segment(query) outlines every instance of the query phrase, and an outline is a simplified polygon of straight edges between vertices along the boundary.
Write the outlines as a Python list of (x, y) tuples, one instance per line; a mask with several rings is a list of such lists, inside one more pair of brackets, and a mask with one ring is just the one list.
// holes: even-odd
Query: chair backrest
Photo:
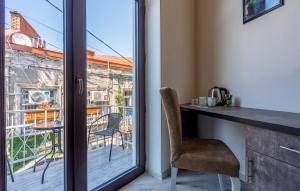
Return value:
[[(108, 113), (110, 114), (106, 114), (99, 117), (95, 120), (89, 125), (88, 134), (88, 144), (90, 140), (90, 134), (95, 132), (98, 131), (99, 131), (99, 126), (101, 126), (101, 122), (106, 121), (107, 119), (107, 124), (105, 129), (101, 129), (104, 130), (109, 130), (113, 132), (116, 131), (120, 130), (119, 129), (120, 122), (122, 121), (123, 117), (120, 113)], [(96, 128), (95, 129), (93, 132), (92, 128)]]
[(180, 156), (181, 152), (182, 137), (181, 122), (180, 107), (177, 94), (175, 90), (170, 88), (164, 87), (166, 88), (161, 88), (160, 93), (161, 93), (162, 101), (164, 107), (167, 120), (169, 135), (170, 140), (171, 156), (171, 164)]
[(111, 114), (107, 114), (108, 120), (107, 129), (110, 130), (114, 131), (118, 131), (119, 129), (120, 122), (121, 122), (123, 118), (121, 114), (119, 113), (109, 113)]

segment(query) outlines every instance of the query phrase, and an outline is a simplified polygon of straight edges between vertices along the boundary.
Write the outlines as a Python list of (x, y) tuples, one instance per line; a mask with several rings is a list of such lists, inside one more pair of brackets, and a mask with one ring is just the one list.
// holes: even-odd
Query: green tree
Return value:
[(124, 93), (123, 89), (119, 86), (115, 96), (115, 101), (117, 105), (118, 107), (119, 105), (118, 111), (119, 109), (119, 113), (123, 114), (124, 108), (123, 109), (124, 103)]

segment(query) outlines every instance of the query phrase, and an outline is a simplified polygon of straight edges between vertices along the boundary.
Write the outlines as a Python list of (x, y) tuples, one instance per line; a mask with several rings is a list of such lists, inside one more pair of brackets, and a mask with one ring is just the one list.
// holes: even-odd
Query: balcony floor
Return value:
[[(101, 184), (102, 184), (114, 177), (127, 170), (133, 166), (132, 153), (127, 150), (122, 150), (122, 148), (117, 146), (113, 147), (112, 154), (112, 158), (110, 162), (108, 160), (109, 150), (109, 146), (103, 148), (91, 151), (89, 151), (88, 156), (88, 190), (90, 190)], [(53, 161), (50, 165), (46, 172), (45, 176), (45, 180), (44, 184), (41, 184), (41, 178), (43, 170), (45, 165), (38, 166), (35, 173), (33, 173), (32, 168), (19, 173), (14, 173), (15, 182), (11, 182), (9, 175), (7, 178), (7, 191), (21, 191), (25, 190), (36, 191), (59, 191), (63, 190), (64, 181), (63, 180), (64, 169), (63, 166), (63, 160), (62, 160)]]

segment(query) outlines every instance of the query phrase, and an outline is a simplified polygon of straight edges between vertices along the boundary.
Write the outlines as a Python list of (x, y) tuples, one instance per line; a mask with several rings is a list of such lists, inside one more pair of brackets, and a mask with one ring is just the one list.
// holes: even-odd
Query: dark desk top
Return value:
[(195, 106), (187, 104), (181, 105), (181, 110), (186, 111), (190, 111), (198, 113), (204, 115), (221, 119), (229, 120), (230, 121), (237, 122), (249, 125), (267, 129), (281, 132), (298, 136), (300, 136), (300, 113), (296, 113), (286, 112), (267, 110), (247, 108), (237, 107), (205, 107)]

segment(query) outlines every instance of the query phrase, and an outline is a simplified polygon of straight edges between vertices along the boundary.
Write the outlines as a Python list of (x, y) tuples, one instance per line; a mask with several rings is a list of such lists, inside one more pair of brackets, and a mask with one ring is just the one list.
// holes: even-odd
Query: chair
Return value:
[[(117, 113), (111, 113), (102, 116), (98, 118), (89, 125), (88, 139), (88, 143), (90, 143), (90, 137), (92, 134), (96, 136), (103, 136), (104, 138), (104, 143), (106, 138), (107, 137), (111, 137), (111, 141), (109, 157), (109, 161), (111, 161), (111, 157), (113, 141), (113, 137), (115, 133), (119, 132), (121, 136), (123, 151), (124, 149), (124, 145), (122, 132), (119, 129), (120, 122), (121, 122), (123, 118), (121, 114)], [(106, 128), (102, 128), (103, 124), (103, 120), (104, 121), (107, 120)]]
[(211, 139), (189, 138), (182, 138), (180, 107), (176, 91), (170, 88), (162, 88), (160, 91), (162, 98), (162, 100), (166, 115), (168, 127), (170, 141), (171, 157), (170, 161), (171, 165), (171, 191), (176, 190), (176, 178), (178, 169), (183, 169), (195, 171), (203, 171), (213, 173), (217, 173), (218, 175), (221, 191), (225, 191), (222, 180), (222, 174), (230, 176), (232, 191), (240, 191), (239, 168), (239, 162), (229, 148), (222, 142), (218, 140)]

